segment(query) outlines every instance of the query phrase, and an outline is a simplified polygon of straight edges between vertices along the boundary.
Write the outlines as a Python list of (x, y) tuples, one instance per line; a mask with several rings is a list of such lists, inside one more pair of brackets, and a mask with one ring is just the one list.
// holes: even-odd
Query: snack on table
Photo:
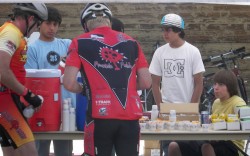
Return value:
[(148, 121), (149, 121), (149, 120), (148, 116), (143, 116), (139, 119), (139, 123), (144, 123)]
[(228, 114), (226, 120), (228, 122), (239, 122), (239, 118), (237, 114)]
[(165, 125), (164, 127), (165, 122), (162, 120), (157, 120), (156, 123), (156, 129), (159, 130), (164, 130), (164, 129)]
[(212, 123), (221, 122), (227, 121), (228, 122), (235, 122), (239, 121), (239, 118), (237, 114), (226, 114), (222, 113), (220, 114), (213, 114), (211, 115), (211, 119)]

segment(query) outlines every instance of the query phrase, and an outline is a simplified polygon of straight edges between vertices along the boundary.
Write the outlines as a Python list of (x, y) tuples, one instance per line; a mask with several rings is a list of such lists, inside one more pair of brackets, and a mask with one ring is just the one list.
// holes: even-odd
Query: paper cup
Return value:
[(145, 122), (143, 123), (139, 123), (140, 125), (140, 129), (141, 131), (145, 131), (146, 129), (147, 123)]
[(207, 132), (210, 127), (210, 124), (202, 124), (202, 131)]

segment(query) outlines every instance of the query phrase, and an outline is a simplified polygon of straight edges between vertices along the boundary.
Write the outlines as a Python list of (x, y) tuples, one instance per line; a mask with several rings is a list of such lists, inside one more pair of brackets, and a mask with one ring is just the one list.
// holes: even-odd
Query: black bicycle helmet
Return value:
[(46, 5), (43, 3), (16, 3), (13, 8), (16, 9), (21, 9), (19, 10), (30, 12), (36, 15), (37, 15), (38, 18), (40, 18), (40, 20), (47, 20), (48, 18), (48, 13)]
[(80, 17), (81, 23), (84, 29), (85, 29), (85, 26), (84, 26), (87, 20), (90, 19), (96, 18), (96, 17), (101, 15), (95, 13), (99, 13), (102, 12), (102, 14), (100, 14), (104, 17), (108, 17), (111, 21), (112, 14), (111, 10), (108, 8), (107, 4), (103, 3), (88, 3), (81, 12), (81, 13)]

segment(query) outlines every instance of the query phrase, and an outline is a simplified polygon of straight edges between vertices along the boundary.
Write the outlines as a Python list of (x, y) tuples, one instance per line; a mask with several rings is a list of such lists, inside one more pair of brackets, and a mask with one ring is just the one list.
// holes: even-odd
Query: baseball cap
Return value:
[(161, 25), (168, 26), (172, 26), (177, 27), (181, 29), (184, 29), (184, 20), (180, 16), (176, 14), (170, 13), (171, 14), (167, 14), (164, 16), (163, 17), (161, 21)]

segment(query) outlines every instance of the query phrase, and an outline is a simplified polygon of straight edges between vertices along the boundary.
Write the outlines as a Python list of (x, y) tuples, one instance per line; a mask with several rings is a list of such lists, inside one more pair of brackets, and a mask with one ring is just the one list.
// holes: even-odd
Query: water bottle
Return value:
[(76, 123), (75, 125), (76, 121), (75, 108), (71, 107), (70, 109), (69, 116), (69, 131), (75, 131), (75, 129), (76, 125), (75, 127)]
[(30, 105), (26, 107), (23, 111), (23, 115), (27, 118), (31, 118), (33, 115), (35, 111), (33, 105)]
[(61, 71), (61, 73), (63, 76), (65, 67), (66, 57), (64, 57), (60, 60), (59, 65), (59, 67), (58, 67)]
[(63, 131), (69, 131), (69, 108), (68, 101), (65, 99), (63, 102), (63, 116), (62, 114), (63, 118), (62, 123), (62, 127)]
[[(27, 118), (31, 118), (33, 115), (35, 111), (33, 105), (28, 105), (23, 111), (23, 115)], [(42, 96), (38, 95), (38, 97), (43, 101), (41, 102), (42, 104), (44, 100)]]
[(69, 107), (69, 110), (72, 106), (73, 108), (72, 103), (72, 99), (71, 98), (67, 98), (68, 103)]
[(157, 105), (152, 105), (151, 117), (151, 121), (157, 120), (159, 111), (158, 112), (158, 108)]
[(169, 119), (170, 122), (176, 122), (176, 110), (170, 110)]

